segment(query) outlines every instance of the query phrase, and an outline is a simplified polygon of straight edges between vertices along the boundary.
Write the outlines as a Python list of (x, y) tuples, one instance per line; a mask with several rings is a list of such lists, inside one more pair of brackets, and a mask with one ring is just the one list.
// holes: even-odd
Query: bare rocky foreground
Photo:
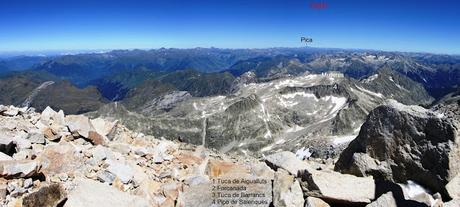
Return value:
[[(300, 206), (316, 207), (339, 206), (456, 206), (460, 206), (459, 141), (457, 126), (441, 115), (419, 107), (403, 106), (394, 102), (374, 110), (368, 117), (357, 139), (351, 143), (339, 160), (322, 160), (318, 159), (300, 160), (293, 152), (280, 151), (258, 160), (254, 158), (222, 154), (198, 146), (161, 139), (131, 131), (116, 121), (105, 120), (100, 118), (90, 119), (82, 115), (64, 115), (63, 111), (56, 112), (48, 107), (40, 114), (31, 109), (0, 105), (0, 202), (2, 206), (29, 206), (101, 207), (150, 206)], [(230, 198), (236, 191), (238, 196), (234, 204)], [(424, 190), (422, 185), (433, 191)]]

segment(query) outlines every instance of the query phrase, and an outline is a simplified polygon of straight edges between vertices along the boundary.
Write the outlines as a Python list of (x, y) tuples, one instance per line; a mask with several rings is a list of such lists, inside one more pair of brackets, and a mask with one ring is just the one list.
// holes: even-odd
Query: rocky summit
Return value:
[(195, 206), (273, 206), (278, 207), (367, 206), (457, 206), (460, 199), (460, 185), (458, 173), (458, 140), (457, 125), (437, 112), (413, 106), (406, 106), (393, 101), (378, 107), (371, 112), (357, 137), (341, 155), (339, 160), (302, 157), (288, 151), (279, 151), (259, 159), (235, 154), (225, 154), (200, 146), (169, 140), (131, 131), (118, 121), (99, 118), (92, 119), (83, 115), (67, 115), (62, 111), (57, 112), (48, 106), (42, 113), (38, 113), (32, 108), (19, 108), (12, 106), (0, 106), (0, 202), (2, 206), (15, 207), (19, 206), (112, 207), (174, 206), (178, 207)]

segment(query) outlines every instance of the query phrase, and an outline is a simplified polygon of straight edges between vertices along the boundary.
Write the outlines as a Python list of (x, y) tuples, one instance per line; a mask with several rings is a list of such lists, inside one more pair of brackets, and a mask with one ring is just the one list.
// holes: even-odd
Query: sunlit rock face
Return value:
[(373, 176), (379, 179), (392, 181), (401, 183), (411, 180), (422, 183), (434, 191), (439, 192), (447, 196), (445, 185), (459, 173), (460, 154), (458, 134), (458, 126), (443, 114), (417, 106), (406, 106), (393, 100), (376, 108), (370, 113), (362, 127), (358, 137), (344, 150), (336, 164), (335, 169), (340, 172), (353, 174), (359, 176)]

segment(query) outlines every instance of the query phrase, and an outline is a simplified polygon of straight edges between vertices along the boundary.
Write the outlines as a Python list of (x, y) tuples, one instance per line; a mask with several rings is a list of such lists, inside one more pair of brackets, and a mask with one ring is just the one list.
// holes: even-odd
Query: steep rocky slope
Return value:
[[(116, 73), (112, 76), (101, 79), (95, 80), (94, 83), (104, 96), (110, 100), (117, 101), (122, 100), (126, 102), (132, 102), (132, 99), (151, 99), (156, 98), (164, 94), (155, 93), (157, 87), (166, 88), (170, 88), (170, 90), (164, 92), (170, 92), (174, 90), (186, 91), (195, 96), (201, 97), (226, 94), (230, 92), (235, 77), (228, 73), (206, 73), (191, 69), (168, 72), (158, 72), (144, 67), (136, 70), (119, 73)], [(141, 103), (127, 104), (134, 107), (146, 104), (142, 102)], [(154, 91), (153, 93), (149, 93), (149, 91)]]
[(381, 91), (382, 95), (383, 95), (389, 99), (395, 99), (404, 104), (413, 105), (427, 105), (431, 104), (434, 100), (424, 89), (422, 85), (410, 79), (395, 71), (388, 67), (383, 67), (377, 71), (374, 75), (360, 81), (366, 86), (366, 87), (374, 91)]
[(25, 105), (37, 108), (38, 110), (42, 110), (48, 105), (58, 109), (66, 110), (69, 113), (78, 114), (96, 110), (107, 102), (95, 87), (79, 88), (67, 81), (60, 80), (48, 74), (32, 73), (22, 73), (18, 74), (10, 75), (0, 79), (0, 104), (10, 105)]
[[(395, 98), (404, 103), (428, 103), (431, 99), (420, 85), (395, 73), (390, 75), (382, 73), (381, 78), (372, 83), (360, 81), (345, 77), (341, 73), (307, 74), (292, 77), (280, 78), (263, 82), (246, 81), (239, 78), (232, 94), (225, 96), (216, 96), (199, 98), (195, 97), (181, 98), (181, 93), (167, 94), (168, 98), (159, 98), (163, 100), (168, 100), (175, 107), (162, 110), (157, 107), (148, 107), (144, 106), (137, 109), (127, 108), (119, 104), (112, 104), (104, 106), (96, 113), (91, 113), (97, 116), (114, 117), (130, 128), (170, 139), (182, 140), (194, 144), (200, 144), (226, 152), (231, 151), (237, 151), (244, 154), (253, 154), (259, 155), (279, 150), (302, 151), (310, 150), (316, 156), (334, 156), (335, 148), (340, 148), (355, 137), (368, 112), (388, 98)], [(155, 106), (158, 99), (155, 99), (149, 106)], [(391, 78), (397, 80), (392, 82)], [(393, 91), (390, 95), (389, 90)]]

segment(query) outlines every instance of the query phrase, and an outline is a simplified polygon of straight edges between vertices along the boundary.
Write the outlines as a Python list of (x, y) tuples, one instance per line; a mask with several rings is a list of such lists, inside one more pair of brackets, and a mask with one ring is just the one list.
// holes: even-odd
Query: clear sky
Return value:
[[(204, 47), (237, 48), (296, 47), (304, 46), (300, 41), (301, 36), (313, 38), (313, 47), (352, 48), (460, 54), (460, 1), (456, 0), (333, 0), (186, 0), (125, 0), (121, 1), (111, 0), (78, 0), (73, 1), (63, 0), (56, 1), (44, 0), (0, 0), (0, 51), (61, 50), (92, 49), (118, 49), (174, 47), (179, 48)], [(328, 4), (326, 9), (315, 9), (310, 6), (314, 2), (322, 2)]]

